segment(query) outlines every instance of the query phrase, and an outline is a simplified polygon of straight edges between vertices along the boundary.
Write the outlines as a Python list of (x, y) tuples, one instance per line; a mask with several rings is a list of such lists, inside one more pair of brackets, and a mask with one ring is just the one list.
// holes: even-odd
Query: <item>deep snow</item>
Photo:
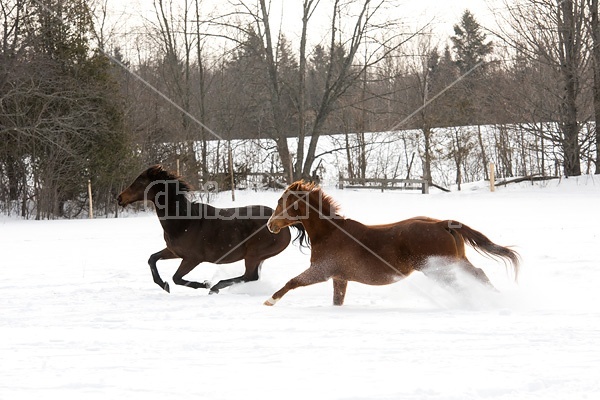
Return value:
[[(393, 285), (378, 287), (350, 284), (344, 307), (333, 307), (331, 282), (291, 291), (273, 308), (261, 304), (284, 283), (308, 266), (308, 256), (293, 245), (264, 264), (261, 281), (228, 289), (213, 297), (206, 292), (172, 285), (169, 295), (153, 283), (145, 260), (164, 245), (158, 219), (151, 214), (115, 219), (55, 221), (28, 221), (0, 218), (0, 240), (4, 252), (0, 266), (0, 399), (30, 399), (36, 397), (71, 399), (175, 398), (240, 399), (594, 399), (600, 392), (600, 296), (599, 231), (600, 177), (585, 177), (532, 185), (525, 182), (490, 193), (483, 182), (467, 186), (462, 192), (422, 194), (399, 192), (325, 190), (339, 201), (346, 216), (367, 223), (391, 222), (418, 215), (456, 219), (479, 230), (501, 245), (515, 245), (523, 260), (518, 286), (502, 264), (467, 250), (472, 263), (484, 269), (501, 293), (492, 293), (473, 287), (461, 296), (452, 295), (417, 273)], [(215, 281), (238, 274), (244, 268), (238, 263), (227, 266), (201, 265), (189, 275), (192, 279)], [(237, 193), (236, 205), (259, 203), (275, 206), (279, 192)], [(178, 261), (160, 261), (159, 272), (169, 282)], [(231, 205), (227, 192), (217, 197), (216, 205)]]

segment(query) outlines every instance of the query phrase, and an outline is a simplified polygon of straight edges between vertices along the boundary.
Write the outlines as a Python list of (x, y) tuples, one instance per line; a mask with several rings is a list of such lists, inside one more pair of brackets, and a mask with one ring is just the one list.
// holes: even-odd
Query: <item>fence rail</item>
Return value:
[(379, 189), (383, 192), (385, 190), (421, 190), (422, 194), (429, 194), (429, 185), (426, 180), (418, 179), (397, 179), (379, 178), (351, 179), (340, 176), (338, 182), (338, 187), (341, 189)]

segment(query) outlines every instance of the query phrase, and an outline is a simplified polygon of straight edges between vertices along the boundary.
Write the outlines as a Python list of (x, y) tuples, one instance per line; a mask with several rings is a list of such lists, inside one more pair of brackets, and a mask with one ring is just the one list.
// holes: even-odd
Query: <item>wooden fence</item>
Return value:
[(345, 178), (340, 175), (338, 186), (341, 189), (347, 188), (348, 189), (379, 189), (383, 192), (385, 190), (421, 190), (422, 194), (429, 194), (429, 185), (426, 180), (418, 179), (399, 179), (377, 178), (355, 179)]

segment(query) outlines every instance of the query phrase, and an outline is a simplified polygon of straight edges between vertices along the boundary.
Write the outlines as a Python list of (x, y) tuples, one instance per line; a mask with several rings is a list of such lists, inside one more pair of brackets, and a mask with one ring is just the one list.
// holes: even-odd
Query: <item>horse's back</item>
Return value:
[(240, 241), (245, 240), (250, 236), (265, 236), (270, 237), (275, 235), (271, 234), (266, 227), (266, 223), (274, 211), (270, 207), (258, 205), (250, 205), (250, 206), (231, 208), (213, 208), (208, 215), (204, 217), (202, 222), (203, 228), (207, 231), (218, 235), (222, 232), (230, 235), (233, 241)]
[(197, 204), (201, 209), (200, 216), (204, 219), (233, 220), (237, 220), (246, 219), (260, 221), (269, 219), (273, 212), (273, 209), (267, 206), (259, 205), (251, 205), (242, 207), (226, 208), (220, 208), (205, 204)]
[(271, 234), (266, 227), (266, 223), (274, 211), (270, 207), (258, 205), (230, 208), (218, 208), (207, 204), (196, 203), (198, 216), (188, 217), (184, 229), (171, 237), (165, 237), (168, 247), (172, 247), (181, 256), (185, 256), (208, 262), (229, 263), (243, 259), (249, 256), (261, 258), (264, 254), (270, 256), (277, 254), (287, 247), (291, 238), (288, 228), (284, 230), (278, 235)]
[(389, 276), (407, 275), (414, 269), (418, 269), (429, 256), (457, 257), (459, 253), (455, 239), (450, 230), (445, 228), (448, 221), (425, 217), (415, 217), (393, 223), (374, 225), (365, 225), (357, 221), (349, 219), (344, 220), (334, 238), (328, 241), (326, 251), (343, 253), (344, 258), (353, 260), (352, 263), (360, 265), (361, 275), (366, 275), (366, 279), (356, 276), (353, 280), (362, 281), (373, 279), (372, 284), (378, 284), (389, 283)]

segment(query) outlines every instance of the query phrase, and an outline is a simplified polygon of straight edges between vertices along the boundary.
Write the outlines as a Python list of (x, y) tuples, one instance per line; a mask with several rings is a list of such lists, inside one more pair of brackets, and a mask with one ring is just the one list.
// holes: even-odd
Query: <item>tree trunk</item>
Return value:
[(286, 137), (280, 137), (275, 140), (277, 149), (284, 171), (286, 180), (291, 184), (294, 180), (294, 174), (292, 168), (292, 161)]
[(458, 191), (462, 190), (461, 189), (462, 177), (462, 172), (461, 168), (462, 162), (462, 151), (463, 151), (460, 138), (458, 129), (454, 129), (455, 151), (454, 158), (456, 169), (456, 182)]
[(575, 25), (574, 17), (573, 4), (572, 0), (563, 0), (559, 4), (561, 16), (558, 20), (559, 26), (560, 55), (562, 60), (560, 69), (563, 80), (563, 86), (564, 92), (561, 106), (562, 120), (560, 125), (563, 135), (563, 140), (562, 144), (564, 156), (564, 172), (565, 176), (576, 176), (581, 175), (580, 156), (580, 147), (578, 138), (579, 128), (577, 117), (577, 101), (578, 85), (577, 66), (578, 50)]
[[(336, 63), (336, 43), (340, 40), (336, 35), (338, 31), (337, 23), (340, 11), (340, 0), (334, 0), (333, 5), (333, 14), (331, 26), (329, 57), (329, 64), (324, 91), (311, 134), (311, 138), (304, 163), (303, 174), (309, 177), (316, 155), (315, 155), (321, 129), (327, 118), (331, 113), (337, 100), (345, 93), (346, 89), (360, 77), (362, 70), (355, 75), (351, 74), (352, 64), (356, 54), (364, 40), (365, 34), (369, 25), (369, 12), (370, 0), (363, 0), (361, 11), (356, 18), (354, 26), (353, 35), (349, 40), (349, 45), (346, 56), (341, 60), (340, 69), (337, 73), (334, 71)], [(366, 64), (363, 68), (367, 68)]]
[(306, 133), (305, 117), (306, 107), (306, 53), (307, 27), (310, 16), (312, 12), (312, 6), (313, 0), (304, 0), (303, 5), (302, 28), (300, 43), (299, 65), (299, 69), (298, 118), (298, 143), (296, 164), (295, 169), (296, 173), (293, 179), (298, 179), (302, 178), (301, 174), (303, 161), (304, 161), (304, 148)]
[(265, 0), (260, 0), (261, 21), (264, 29), (265, 45), (264, 50), (269, 78), (270, 104), (273, 118), (275, 131), (273, 135), (286, 177), (291, 184), (294, 179), (294, 173), (290, 154), (285, 133), (283, 129), (282, 111), (280, 94), (279, 89), (279, 79), (276, 60), (275, 61), (268, 10), (268, 6)]
[(364, 180), (366, 177), (367, 163), (366, 150), (366, 146), (365, 133), (361, 132), (357, 134), (358, 150), (359, 150), (358, 159), (360, 178)]
[(354, 169), (352, 159), (351, 148), (350, 144), (349, 135), (347, 132), (345, 135), (346, 149), (348, 165), (347, 164), (348, 176), (349, 180), (354, 178)]
[[(199, 105), (199, 116), (200, 120), (204, 125), (206, 122), (206, 84), (205, 80), (206, 78), (202, 50), (202, 46), (200, 28), (200, 15), (199, 0), (195, 0), (196, 18), (196, 46), (197, 54), (199, 95), (198, 103)], [(201, 164), (201, 170), (203, 182), (208, 181), (208, 161), (206, 131), (204, 126), (200, 126)]]
[(427, 181), (430, 185), (432, 183), (431, 164), (431, 129), (428, 125), (424, 125), (422, 128), (424, 139), (424, 150), (425, 154), (423, 168), (423, 179)]
[(483, 143), (481, 131), (481, 126), (477, 124), (478, 140), (482, 156), (482, 160), (484, 175), (484, 179), (489, 181), (488, 165), (488, 161), (487, 156), (485, 151), (485, 147)]
[(600, 25), (598, 11), (598, 0), (590, 0), (591, 16), (591, 26), (593, 42), (592, 54), (594, 77), (593, 91), (595, 124), (595, 139), (596, 149), (595, 170), (595, 174), (600, 174), (600, 130), (598, 126), (600, 123)]

